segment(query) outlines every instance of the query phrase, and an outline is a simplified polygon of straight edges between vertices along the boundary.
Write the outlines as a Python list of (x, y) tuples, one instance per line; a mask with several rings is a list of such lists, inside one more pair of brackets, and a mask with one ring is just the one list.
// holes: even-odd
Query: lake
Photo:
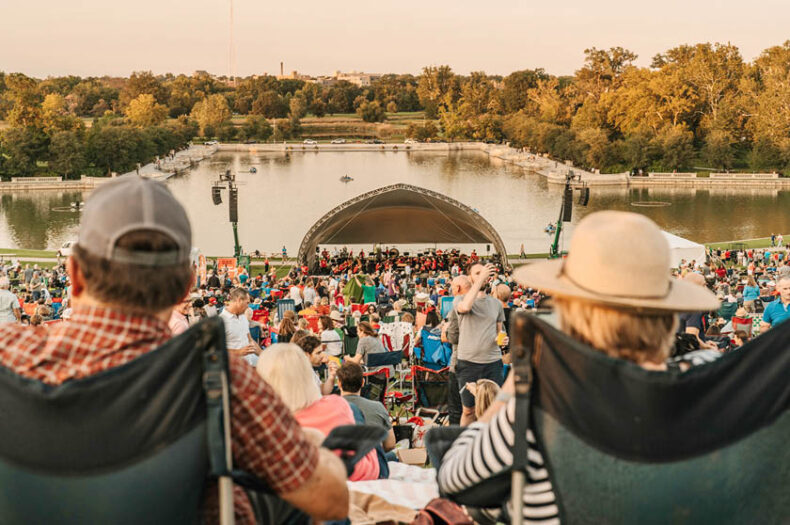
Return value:
[[(233, 239), (228, 217), (226, 191), (221, 206), (212, 205), (210, 189), (220, 172), (235, 170), (239, 187), (239, 237), (245, 251), (278, 252), (285, 245), (290, 255), (295, 255), (303, 237), (313, 223), (333, 207), (364, 192), (395, 183), (407, 183), (443, 193), (475, 209), (497, 229), (510, 253), (517, 253), (522, 242), (528, 252), (547, 252), (550, 240), (543, 230), (548, 223), (557, 220), (563, 191), (540, 176), (477, 151), (437, 152), (323, 152), (295, 153), (217, 153), (190, 172), (170, 179), (167, 184), (186, 208), (193, 225), (194, 244), (210, 255), (232, 255)], [(645, 214), (669, 232), (701, 243), (768, 236), (773, 232), (790, 233), (790, 190), (662, 188), (640, 189), (593, 187), (588, 208), (574, 208), (573, 224), (589, 212), (606, 209), (628, 210)], [(0, 247), (42, 249), (56, 249), (62, 242), (76, 237), (80, 212), (67, 210), (69, 203), (83, 198), (80, 192), (39, 191), (0, 195)], [(632, 202), (658, 201), (670, 204), (658, 207), (635, 207)], [(338, 179), (346, 174), (354, 180), (344, 184)], [(258, 173), (248, 173), (253, 165)]]

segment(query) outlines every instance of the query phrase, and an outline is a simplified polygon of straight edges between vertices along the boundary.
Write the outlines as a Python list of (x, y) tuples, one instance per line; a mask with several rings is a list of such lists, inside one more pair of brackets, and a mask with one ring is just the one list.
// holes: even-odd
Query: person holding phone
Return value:
[[(505, 318), (502, 303), (486, 292), (497, 269), (491, 264), (473, 263), (469, 269), (469, 276), (473, 283), (468, 292), (455, 305), (455, 310), (458, 316), (459, 336), (458, 340), (456, 373), (459, 389), (464, 387), (467, 383), (475, 383), (480, 379), (488, 379), (501, 386), (503, 381), (503, 367), (502, 354), (497, 341), (497, 334), (502, 331)], [(462, 410), (461, 425), (467, 425), (475, 421), (475, 396), (465, 388), (461, 392)]]

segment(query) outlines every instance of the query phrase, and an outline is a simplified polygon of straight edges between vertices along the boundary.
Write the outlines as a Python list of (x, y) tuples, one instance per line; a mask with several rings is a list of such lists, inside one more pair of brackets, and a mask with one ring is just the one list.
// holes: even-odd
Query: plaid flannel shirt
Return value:
[[(70, 321), (44, 327), (24, 327), (15, 323), (0, 323), (0, 363), (22, 376), (53, 385), (90, 376), (127, 363), (164, 343), (171, 335), (166, 323), (156, 317), (131, 315), (112, 309), (97, 307), (75, 307)], [(294, 491), (311, 477), (318, 463), (318, 449), (308, 441), (290, 412), (267, 383), (260, 378), (254, 369), (241, 359), (231, 357), (230, 366), (232, 389), (232, 443), (235, 466), (261, 477), (278, 493)], [(255, 523), (254, 515), (248, 498), (238, 486), (235, 492), (237, 520), (241, 523)], [(216, 516), (216, 499), (209, 494), (206, 515)]]

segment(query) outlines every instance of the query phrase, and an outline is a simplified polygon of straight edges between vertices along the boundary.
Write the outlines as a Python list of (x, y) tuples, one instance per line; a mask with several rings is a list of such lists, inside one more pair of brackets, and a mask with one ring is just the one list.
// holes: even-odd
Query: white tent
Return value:
[(662, 231), (670, 246), (670, 254), (672, 267), (677, 268), (683, 259), (687, 262), (694, 260), (699, 263), (705, 260), (706, 252), (704, 246), (689, 240), (664, 231)]

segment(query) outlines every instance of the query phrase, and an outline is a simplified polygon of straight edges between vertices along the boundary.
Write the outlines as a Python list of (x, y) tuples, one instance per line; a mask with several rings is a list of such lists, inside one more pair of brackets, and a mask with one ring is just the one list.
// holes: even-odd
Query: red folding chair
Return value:
[(752, 334), (753, 322), (752, 318), (746, 318), (732, 317), (731, 320), (733, 333), (739, 330), (745, 331), (750, 338)]

